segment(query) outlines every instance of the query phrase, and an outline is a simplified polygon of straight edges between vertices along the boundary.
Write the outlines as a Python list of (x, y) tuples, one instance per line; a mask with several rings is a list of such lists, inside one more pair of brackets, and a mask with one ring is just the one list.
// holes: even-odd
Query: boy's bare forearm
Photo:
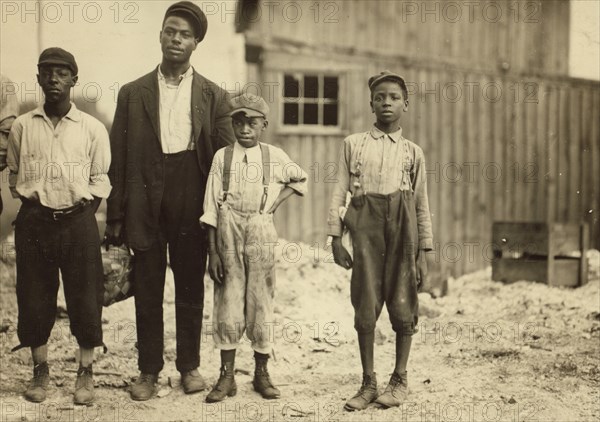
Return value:
[(216, 237), (217, 239), (216, 232), (216, 228), (212, 226), (208, 225), (208, 242), (209, 246), (208, 250), (209, 254), (213, 254), (217, 253), (217, 248)]

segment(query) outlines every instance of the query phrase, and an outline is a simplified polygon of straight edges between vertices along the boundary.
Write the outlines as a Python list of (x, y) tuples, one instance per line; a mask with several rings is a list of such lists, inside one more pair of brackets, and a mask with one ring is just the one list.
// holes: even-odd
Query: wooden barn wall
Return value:
[(252, 43), (263, 43), (265, 39), (275, 43), (282, 41), (345, 52), (352, 55), (401, 56), (414, 62), (446, 64), (455, 67), (472, 70), (519, 72), (541, 72), (545, 74), (566, 75), (568, 70), (569, 21), (570, 9), (568, 0), (527, 1), (503, 0), (484, 0), (472, 2), (458, 2), (450, 0), (430, 1), (378, 0), (321, 0), (300, 0), (292, 2), (258, 2), (258, 10), (254, 2), (241, 2), (248, 5), (247, 12), (241, 14), (249, 23), (245, 33)]
[(435, 241), (443, 271), (456, 275), (488, 266), (492, 252), (490, 247), (492, 222), (499, 220), (524, 221), (584, 221), (589, 223), (592, 245), (600, 249), (600, 135), (598, 116), (600, 112), (600, 86), (597, 82), (549, 76), (503, 76), (477, 71), (469, 72), (430, 67), (404, 66), (391, 59), (331, 56), (327, 59), (311, 56), (302, 57), (295, 53), (273, 51), (265, 55), (264, 67), (260, 71), (263, 80), (277, 83), (283, 70), (323, 70), (340, 72), (343, 80), (341, 98), (345, 124), (342, 133), (328, 135), (306, 132), (286, 135), (278, 125), (279, 117), (280, 91), (275, 89), (269, 134), (271, 142), (284, 148), (310, 174), (309, 192), (306, 198), (291, 198), (278, 214), (276, 223), (281, 236), (286, 239), (325, 243), (328, 204), (335, 178), (332, 173), (344, 135), (371, 127), (373, 122), (368, 103), (367, 77), (384, 68), (394, 70), (405, 76), (411, 90), (409, 111), (402, 117), (403, 134), (424, 149), (427, 160), (428, 186)]

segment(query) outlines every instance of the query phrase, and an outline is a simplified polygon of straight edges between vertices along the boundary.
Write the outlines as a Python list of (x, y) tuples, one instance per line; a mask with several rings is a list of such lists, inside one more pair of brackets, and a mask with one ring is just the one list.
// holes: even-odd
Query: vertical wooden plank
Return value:
[(507, 4), (507, 34), (508, 38), (507, 47), (507, 60), (510, 66), (510, 70), (518, 72), (522, 70), (522, 64), (520, 60), (520, 54), (523, 49), (520, 45), (522, 41), (521, 32), (522, 29), (518, 15), (519, 11), (522, 7), (522, 3), (510, 1)]
[[(581, 164), (579, 168), (580, 173), (579, 178), (581, 182), (580, 193), (580, 220), (588, 223), (588, 235), (591, 224), (591, 216), (588, 212), (591, 198), (591, 194), (590, 183), (594, 183), (594, 178), (598, 179), (600, 176), (595, 176), (592, 172), (593, 165), (591, 161), (592, 155), (590, 139), (592, 134), (591, 127), (591, 120), (598, 117), (591, 114), (593, 106), (592, 94), (587, 86), (581, 88), (581, 110), (579, 123), (581, 127)], [(596, 183), (600, 183), (600, 180), (596, 180)]]
[(568, 145), (570, 141), (569, 136), (570, 131), (569, 112), (569, 99), (570, 91), (568, 86), (560, 85), (559, 117), (558, 115), (559, 123), (558, 142), (559, 144), (558, 167), (557, 206), (557, 220), (565, 223), (568, 219), (568, 164)]
[(546, 221), (549, 198), (548, 197), (548, 183), (550, 167), (549, 166), (549, 136), (548, 121), (550, 120), (549, 111), (549, 105), (548, 88), (547, 84), (540, 80), (539, 90), (538, 88), (539, 102), (536, 107), (537, 115), (537, 149), (539, 170), (538, 173), (537, 199), (536, 198), (537, 210), (536, 219), (539, 221)]
[(499, 0), (495, 2), (499, 5), (499, 6), (502, 13), (500, 19), (496, 24), (496, 28), (498, 40), (498, 50), (497, 61), (502, 62), (510, 62), (509, 51), (509, 41), (510, 20), (508, 8), (508, 0)]
[(516, 216), (515, 188), (515, 176), (514, 172), (515, 160), (515, 131), (516, 127), (514, 101), (513, 91), (510, 88), (514, 82), (506, 77), (505, 89), (503, 92), (502, 104), (504, 109), (505, 124), (505, 134), (504, 143), (505, 147), (504, 160), (505, 164), (504, 171), (505, 176), (504, 181), (504, 201), (505, 217), (509, 220), (515, 220)]
[[(299, 220), (297, 225), (300, 233), (296, 239), (299, 239), (305, 242), (309, 242), (313, 237), (313, 231), (315, 227), (319, 222), (313, 219), (312, 211), (314, 195), (314, 191), (308, 193), (308, 199), (311, 201), (302, 200), (298, 198), (291, 204), (297, 208), (299, 215)], [(305, 135), (300, 137), (300, 143), (299, 147), (300, 151), (298, 158), (300, 165), (305, 169), (309, 167), (312, 159), (313, 146), (315, 142), (322, 142), (325, 140), (323, 136), (315, 135)]]
[[(426, 155), (428, 176), (428, 181), (429, 197), (434, 199), (430, 203), (430, 209), (434, 232), (433, 231), (434, 242), (439, 242), (443, 236), (442, 232), (444, 224), (447, 224), (447, 217), (443, 212), (443, 203), (444, 199), (443, 194), (442, 185), (439, 178), (439, 163), (443, 161), (443, 147), (448, 141), (445, 132), (443, 122), (443, 103), (440, 101), (435, 101), (435, 123), (432, 127), (431, 138), (431, 154)], [(436, 82), (443, 80), (443, 71), (436, 71), (433, 76)], [(439, 276), (442, 278), (446, 277), (439, 263), (436, 268), (440, 271)]]
[[(328, 207), (328, 198), (325, 198), (325, 187), (322, 179), (316, 170), (322, 168), (325, 163), (325, 152), (326, 144), (331, 141), (328, 137), (322, 136), (314, 136), (311, 141), (310, 161), (305, 164), (304, 170), (308, 173), (309, 179), (308, 190), (308, 198), (302, 199), (307, 202), (308, 208), (306, 214), (310, 214), (312, 223), (311, 230), (310, 242), (317, 241), (322, 247), (321, 240), (322, 232), (324, 228), (324, 221), (327, 217), (324, 211), (324, 207)], [(310, 201), (306, 200), (310, 197)]]
[(557, 221), (558, 203), (559, 163), (558, 157), (559, 155), (559, 117), (560, 89), (558, 85), (551, 83), (548, 87), (548, 123), (547, 127), (548, 135), (547, 147), (548, 151), (548, 168), (547, 191), (547, 221), (550, 223)]
[[(431, 171), (434, 167), (432, 164), (439, 160), (440, 138), (440, 102), (433, 98), (429, 98), (425, 105), (426, 119), (428, 123), (426, 126), (426, 130), (420, 140), (412, 140), (419, 144), (424, 152), (426, 166), (425, 169), (428, 179), (427, 181), (428, 195), (434, 239), (436, 239), (436, 233), (439, 229), (439, 217), (440, 215), (438, 211), (440, 206), (440, 186), (430, 177)], [(439, 83), (439, 73), (431, 70), (426, 72), (426, 82), (430, 85), (435, 83)]]
[[(337, 145), (337, 138), (333, 137), (328, 137), (324, 139), (316, 138), (312, 163), (313, 169), (311, 171), (313, 181), (310, 187), (314, 192), (312, 197), (314, 202), (311, 204), (313, 211), (313, 221), (315, 221), (315, 225), (319, 227), (319, 231), (317, 240), (323, 248), (326, 237), (328, 212), (330, 200), (330, 191), (327, 185), (332, 185), (337, 178), (337, 163), (329, 161), (327, 150), (331, 145)], [(324, 173), (321, 169), (328, 169), (331, 168), (335, 171), (333, 176), (326, 180)], [(318, 173), (314, 169), (319, 169)]]
[[(591, 135), (590, 137), (592, 149), (592, 170), (590, 174), (591, 180), (592, 195), (587, 211), (592, 227), (591, 231), (592, 235), (592, 241), (596, 249), (600, 249), (600, 125), (598, 119), (592, 118), (589, 122), (591, 125)], [(593, 101), (592, 116), (596, 116), (600, 115), (600, 91), (596, 88), (593, 93)]]
[[(287, 201), (284, 205), (284, 209), (282, 226), (285, 227), (282, 231), (281, 237), (285, 238), (287, 240), (297, 240), (301, 237), (300, 224), (301, 213), (299, 213), (298, 204), (293, 201)], [(282, 143), (282, 148), (287, 152), (289, 156), (301, 162), (300, 138), (295, 135), (287, 135), (281, 139)]]
[[(452, 214), (455, 224), (455, 229), (453, 241), (458, 243), (461, 249), (464, 244), (466, 226), (470, 224), (465, 215), (465, 204), (468, 199), (462, 172), (462, 167), (465, 160), (466, 141), (469, 128), (466, 125), (466, 119), (465, 104), (463, 100), (452, 104), (455, 111), (453, 124), (454, 130), (453, 158), (451, 163), (448, 163), (450, 170), (444, 174), (448, 178), (454, 192), (454, 197)], [(465, 260), (462, 260), (456, 263), (456, 269), (462, 275), (466, 270)], [(463, 74), (456, 72), (450, 82), (461, 83), (464, 79)]]
[[(452, 129), (454, 120), (453, 115), (454, 109), (453, 105), (444, 101), (440, 101), (441, 113), (440, 138), (440, 155), (438, 160), (433, 166), (435, 181), (441, 194), (440, 206), (436, 212), (440, 219), (440, 226), (438, 233), (434, 235), (440, 249), (439, 255), (441, 263), (442, 277), (446, 277), (453, 266), (445, 260), (442, 254), (443, 246), (454, 240), (455, 236), (454, 232), (456, 224), (453, 214), (453, 204), (455, 200), (453, 188), (444, 175), (444, 170), (447, 164), (451, 162), (453, 158), (453, 146), (455, 143), (455, 133)], [(441, 71), (439, 80), (441, 84), (447, 83), (450, 78), (448, 71)]]
[(508, 219), (505, 207), (506, 198), (505, 191), (505, 180), (507, 177), (506, 154), (507, 145), (506, 136), (505, 116), (506, 110), (504, 106), (503, 97), (507, 95), (506, 86), (503, 79), (498, 78), (490, 80), (491, 85), (487, 86), (484, 94), (490, 103), (493, 114), (493, 145), (494, 143), (493, 162), (491, 172), (487, 173), (493, 183), (494, 200), (493, 211), (494, 221), (499, 221)]
[[(478, 198), (476, 183), (473, 179), (471, 164), (476, 158), (476, 153), (478, 148), (476, 144), (478, 131), (477, 118), (474, 114), (474, 104), (470, 102), (465, 90), (466, 84), (472, 81), (472, 74), (468, 73), (463, 73), (458, 83), (463, 89), (462, 95), (459, 102), (462, 104), (463, 110), (462, 124), (464, 128), (463, 141), (462, 156), (458, 163), (461, 169), (461, 177), (460, 182), (462, 190), (462, 197), (465, 202), (462, 205), (462, 217), (464, 230), (463, 231), (461, 240), (463, 267), (463, 272), (467, 273), (472, 271), (473, 265), (467, 253), (467, 244), (469, 244), (477, 231), (477, 220), (478, 216), (476, 211)], [(469, 33), (464, 33), (467, 38)]]
[(519, 81), (515, 81), (515, 85), (516, 97), (514, 106), (515, 108), (516, 120), (515, 145), (516, 179), (515, 183), (516, 187), (516, 195), (514, 198), (515, 204), (517, 205), (518, 219), (528, 221), (527, 185), (526, 180), (526, 170), (531, 158), (527, 155), (529, 142), (526, 131), (527, 130), (526, 123), (529, 117), (525, 104), (523, 82)]
[(482, 195), (480, 215), (481, 215), (481, 224), (479, 237), (478, 241), (479, 245), (476, 250), (481, 259), (481, 267), (486, 267), (491, 264), (490, 260), (492, 256), (486, 256), (489, 252), (486, 247), (491, 242), (491, 233), (494, 216), (494, 184), (488, 175), (487, 171), (490, 167), (494, 160), (493, 109), (493, 105), (483, 94), (481, 90), (489, 81), (488, 76), (481, 76), (479, 80), (479, 90), (477, 91), (481, 120), (481, 138), (482, 150), (480, 155), (481, 160), (477, 169), (477, 176), (481, 179)]
[(523, 201), (525, 206), (525, 216), (527, 221), (534, 221), (538, 220), (538, 211), (542, 205), (537, 203), (537, 193), (540, 189), (540, 156), (538, 153), (538, 143), (537, 120), (538, 116), (537, 109), (539, 105), (539, 96), (537, 99), (532, 95), (534, 87), (539, 85), (536, 80), (531, 80), (523, 86), (522, 92), (525, 114), (525, 138), (526, 142), (525, 149), (526, 163), (522, 173), (526, 196)]
[(569, 221), (577, 222), (581, 220), (581, 203), (580, 168), (582, 167), (581, 134), (581, 125), (580, 121), (581, 111), (581, 96), (582, 92), (576, 84), (571, 83), (569, 89), (570, 93), (569, 104), (569, 124), (568, 155), (568, 209), (567, 217)]

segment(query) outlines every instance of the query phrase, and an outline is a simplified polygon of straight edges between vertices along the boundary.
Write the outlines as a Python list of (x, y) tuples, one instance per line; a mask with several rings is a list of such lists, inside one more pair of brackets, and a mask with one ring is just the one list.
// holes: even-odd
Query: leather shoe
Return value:
[(400, 406), (406, 399), (408, 394), (407, 379), (407, 373), (405, 372), (401, 375), (394, 372), (391, 376), (390, 380), (383, 394), (378, 397), (375, 402), (380, 405), (387, 408)]
[(203, 378), (200, 374), (197, 369), (192, 369), (194, 370), (186, 371), (181, 373), (181, 382), (183, 389), (186, 394), (190, 394), (202, 391), (208, 388), (208, 386)]
[(151, 399), (157, 392), (158, 374), (153, 374), (141, 373), (134, 384), (130, 387), (130, 394), (132, 399), (138, 401), (145, 401)]
[(34, 375), (30, 382), (28, 387), (24, 394), (25, 398), (30, 401), (37, 403), (41, 402), (45, 400), (47, 392), (50, 379), (49, 376), (49, 370), (47, 362), (44, 362), (34, 366)]
[(213, 403), (222, 401), (227, 397), (231, 397), (235, 396), (237, 392), (237, 388), (234, 376), (234, 372), (233, 363), (224, 363), (220, 370), (220, 377), (216, 384), (206, 398), (206, 403)]
[(93, 375), (92, 364), (87, 367), (80, 367), (77, 373), (77, 377), (75, 386), (74, 401), (75, 404), (83, 405), (87, 405), (93, 402), (94, 398), (94, 390)]
[(344, 409), (348, 411), (363, 410), (367, 408), (369, 404), (373, 402), (377, 397), (378, 392), (377, 387), (376, 374), (372, 373), (371, 375), (364, 374), (362, 384), (358, 392), (350, 399), (346, 403)]

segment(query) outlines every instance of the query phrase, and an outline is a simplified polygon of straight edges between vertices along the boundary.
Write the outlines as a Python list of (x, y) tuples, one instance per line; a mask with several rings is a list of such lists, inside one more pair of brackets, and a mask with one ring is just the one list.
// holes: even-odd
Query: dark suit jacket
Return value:
[[(119, 220), (123, 221), (126, 229), (128, 244), (134, 249), (145, 250), (151, 247), (158, 231), (160, 209), (164, 186), (164, 169), (162, 149), (160, 140), (159, 93), (157, 69), (150, 73), (122, 87), (119, 92), (117, 106), (110, 136), (112, 159), (109, 175), (113, 190), (107, 202), (107, 222)], [(205, 187), (214, 154), (220, 148), (235, 142), (229, 114), (230, 108), (228, 92), (194, 71), (192, 89), (192, 106), (193, 136), (196, 141), (196, 150), (202, 177), (202, 186)], [(202, 199), (205, 192), (201, 192)]]

